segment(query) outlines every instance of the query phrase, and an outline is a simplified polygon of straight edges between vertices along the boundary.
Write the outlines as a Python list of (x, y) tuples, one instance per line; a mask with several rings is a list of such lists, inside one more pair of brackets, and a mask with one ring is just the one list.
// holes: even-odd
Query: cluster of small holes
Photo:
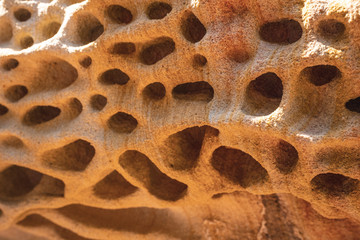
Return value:
[[(143, 183), (150, 193), (163, 200), (175, 201), (183, 197), (186, 192), (187, 186), (161, 172), (146, 155), (134, 150), (128, 150), (119, 157), (119, 164), (129, 175)], [(211, 166), (228, 180), (245, 188), (268, 181), (268, 172), (253, 156), (241, 150), (222, 146), (214, 151), (211, 157)], [(204, 139), (219, 135), (218, 129), (207, 126), (189, 128), (169, 136), (163, 149), (166, 166), (176, 170), (187, 170), (195, 168), (201, 151)], [(255, 116), (269, 114), (279, 107), (283, 93), (283, 82), (274, 72), (268, 72), (251, 81), (247, 87), (245, 95), (246, 104), (251, 107), (244, 111)], [(84, 171), (95, 155), (95, 149), (90, 142), (80, 139), (61, 147), (47, 151), (42, 156), (43, 164), (51, 168), (69, 171)], [(114, 55), (133, 55), (138, 49), (141, 62), (146, 65), (153, 65), (175, 51), (175, 42), (169, 37), (161, 37), (140, 46), (131, 42), (116, 42), (108, 51)], [(285, 20), (263, 24), (258, 32), (263, 41), (279, 44), (293, 44), (302, 37), (302, 27), (296, 20)], [(317, 175), (311, 182), (313, 190), (331, 196), (345, 196), (357, 190), (358, 180), (338, 174), (328, 173)], [(110, 200), (128, 196), (136, 192), (138, 188), (129, 183), (118, 171), (112, 171), (94, 186), (93, 191), (97, 197)], [(171, 93), (174, 99), (186, 101), (209, 102), (214, 98), (214, 90), (208, 82), (199, 81), (180, 84), (173, 88)], [(275, 166), (283, 174), (290, 174), (296, 166), (299, 158), (297, 150), (288, 142), (280, 140), (274, 151)], [(87, 14), (80, 17), (77, 31), (80, 44), (87, 44), (96, 40), (105, 31), (102, 23), (94, 16)], [(318, 65), (304, 69), (303, 73), (308, 77), (309, 82), (316, 86), (324, 86), (342, 75), (335, 65)], [(181, 22), (181, 31), (185, 39), (192, 43), (197, 43), (203, 39), (206, 34), (206, 28), (193, 13), (187, 11)], [(26, 125), (33, 126), (53, 120), (61, 114), (61, 109), (53, 106), (34, 106), (23, 115), (23, 121)], [(110, 130), (117, 133), (131, 133), (138, 127), (138, 122), (130, 113), (118, 112), (108, 118), (107, 125)], [(318, 27), (319, 34), (330, 39), (339, 39), (345, 32), (345, 25), (335, 20), (323, 20)], [(105, 85), (125, 85), (131, 79), (126, 73), (116, 67), (105, 71), (99, 76), (99, 82)], [(119, 5), (112, 5), (107, 8), (107, 14), (111, 21), (118, 24), (129, 24), (134, 20), (131, 11)], [(166, 96), (166, 87), (160, 82), (154, 82), (147, 85), (141, 92), (145, 100), (159, 101)], [(164, 19), (172, 10), (171, 5), (163, 2), (153, 2), (146, 10), (147, 17), (152, 20)], [(27, 86), (13, 85), (6, 89), (4, 97), (11, 102), (17, 102), (28, 94)], [(90, 97), (90, 107), (97, 112), (103, 110), (107, 104), (107, 98), (99, 93)], [(71, 98), (68, 103), (70, 111), (66, 113), (76, 118), (84, 109), (79, 99)], [(192, 57), (192, 64), (195, 69), (202, 69), (208, 64), (205, 56), (197, 54)], [(62, 24), (52, 21), (44, 32), (48, 39), (54, 36)], [(345, 105), (349, 111), (360, 113), (360, 97), (348, 101)], [(16, 59), (10, 59), (2, 64), (3, 70), (10, 71), (20, 65)], [(20, 44), (23, 49), (30, 47), (35, 41), (29, 36), (24, 36)], [(83, 68), (89, 68), (92, 63), (91, 57), (85, 56), (78, 61)], [(9, 111), (5, 106), (0, 104), (0, 116)], [(27, 21), (26, 17), (15, 17), (20, 21)], [(71, 85), (72, 80), (63, 87)], [(33, 190), (29, 189), (25, 194)], [(240, 62), (244, 60), (234, 60)]]

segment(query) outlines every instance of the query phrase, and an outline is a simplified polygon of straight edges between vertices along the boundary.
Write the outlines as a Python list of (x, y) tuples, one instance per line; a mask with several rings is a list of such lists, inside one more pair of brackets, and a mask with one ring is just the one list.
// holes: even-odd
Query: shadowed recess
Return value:
[(109, 5), (107, 9), (107, 13), (110, 19), (114, 22), (120, 24), (128, 24), (132, 21), (133, 17), (131, 11), (119, 5)]
[(5, 92), (5, 96), (8, 100), (12, 102), (16, 102), (23, 98), (24, 97), (28, 94), (28, 90), (25, 86), (21, 85), (16, 85), (9, 87)]
[(85, 45), (94, 41), (100, 37), (103, 33), (104, 31), (104, 27), (100, 21), (94, 16), (90, 14), (86, 14), (78, 15), (76, 27), (77, 25), (76, 33), (78, 40), (77, 40), (79, 44)]
[(200, 67), (200, 68), (205, 66), (207, 64), (207, 60), (205, 56), (199, 54), (195, 54), (197, 55), (194, 55), (193, 60), (193, 65), (196, 69), (196, 67)]
[(137, 191), (137, 188), (131, 184), (120, 174), (116, 171), (115, 170), (112, 172), (94, 186), (93, 190), (95, 195), (100, 198), (105, 199), (116, 199), (127, 196)]
[(308, 67), (303, 70), (302, 73), (305, 77), (309, 79), (310, 82), (316, 86), (321, 86), (329, 83), (337, 78), (340, 78), (342, 74), (341, 73), (339, 69), (335, 66), (329, 65), (315, 65), (317, 66)]
[(163, 156), (164, 162), (167, 166), (176, 170), (189, 170), (193, 168), (197, 165), (198, 160), (203, 144), (204, 140), (208, 140), (218, 136), (220, 131), (212, 127), (208, 126), (200, 126), (202, 127), (194, 126), (196, 127), (187, 128), (181, 131), (171, 135), (165, 140), (164, 144), (160, 149)]
[(4, 138), (1, 142), (2, 145), (6, 147), (19, 149), (23, 147), (24, 147), (24, 145), (23, 141), (19, 138), (15, 136), (8, 136)]
[(216, 149), (213, 153), (211, 160), (211, 165), (223, 176), (235, 183), (245, 188), (252, 186), (252, 185), (264, 183), (268, 178), (268, 174), (261, 164), (256, 161), (252, 156), (240, 150), (227, 147), (223, 146)]
[(289, 143), (281, 139), (274, 150), (275, 158), (276, 162), (276, 166), (282, 174), (287, 174), (291, 172), (292, 172), (296, 165), (298, 161), (299, 157), (298, 158), (298, 153), (294, 146), (293, 146)]
[(190, 41), (191, 43), (195, 43), (200, 41), (205, 35), (206, 33), (206, 29), (202, 23), (200, 21), (192, 12), (189, 12), (185, 14), (185, 16), (182, 21), (181, 26), (182, 33), (186, 40)]
[(28, 10), (24, 8), (20, 8), (18, 9), (14, 12), (14, 16), (18, 21), (23, 22), (29, 20), (31, 17), (31, 12)]
[(78, 76), (78, 71), (70, 64), (66, 61), (58, 58), (51, 58), (48, 60), (44, 60), (39, 62), (39, 67), (34, 78), (31, 81), (30, 91), (32, 88), (39, 91), (48, 90), (60, 90), (70, 86), (77, 80)]
[(342, 23), (334, 19), (321, 20), (318, 26), (318, 31), (324, 38), (335, 40), (340, 38), (344, 33), (346, 29), (345, 25)]
[(10, 70), (17, 68), (19, 64), (18, 60), (14, 59), (15, 58), (11, 58), (7, 60), (3, 63), (3, 65), (2, 66), (4, 70), (8, 71), (12, 71)]
[(24, 36), (24, 37), (20, 39), (20, 45), (21, 49), (25, 49), (31, 47), (34, 43), (34, 41), (32, 37), (30, 36)]
[(119, 112), (111, 116), (107, 122), (108, 127), (115, 132), (120, 133), (126, 133), (128, 134), (134, 131), (138, 124), (138, 122), (134, 117), (129, 114), (123, 112)]
[(80, 139), (73, 142), (58, 148), (47, 151), (43, 153), (41, 159), (43, 164), (53, 169), (56, 169), (70, 171), (81, 171), (85, 170), (95, 155), (95, 148), (87, 141)]
[(346, 102), (345, 106), (348, 110), (353, 112), (360, 113), (360, 97), (357, 97), (359, 98), (352, 99), (347, 102)]
[(147, 65), (152, 65), (156, 63), (164, 58), (173, 52), (174, 52), (175, 48), (175, 43), (171, 38), (163, 37), (155, 40), (151, 43), (146, 46), (141, 52), (140, 54), (140, 58), (143, 63)]
[(1, 104), (0, 105), (0, 116), (4, 115), (9, 111), (7, 107)]
[(134, 53), (136, 51), (136, 47), (134, 43), (128, 42), (119, 42), (121, 43), (116, 43), (111, 47), (110, 52), (111, 54), (120, 55), (128, 55)]
[(146, 86), (143, 91), (143, 95), (146, 101), (147, 100), (156, 100), (154, 101), (160, 100), (164, 98), (166, 94), (166, 90), (163, 84), (159, 82), (154, 82), (156, 83), (152, 83)]
[(83, 106), (79, 99), (75, 98), (70, 98), (68, 102), (68, 109), (67, 113), (70, 118), (73, 119), (79, 116), (81, 113), (83, 109)]
[(130, 79), (128, 75), (119, 69), (115, 68), (116, 69), (112, 69), (108, 70), (101, 74), (100, 78), (100, 82), (103, 84), (110, 85), (118, 84), (119, 85), (125, 85)]
[(186, 193), (187, 189), (187, 185), (169, 177), (160, 171), (151, 161), (147, 156), (137, 151), (133, 150), (128, 150), (122, 154), (119, 158), (119, 163), (128, 173), (130, 175), (135, 178), (139, 181), (143, 183), (150, 193), (160, 199), (170, 201), (176, 201), (183, 197)]
[(260, 27), (260, 33), (259, 31), (260, 36), (263, 40), (271, 43), (284, 44), (291, 44), (299, 40), (302, 36), (303, 31), (301, 26), (298, 22), (294, 20), (285, 19), (280, 21), (274, 22), (270, 22), (266, 23)]
[(90, 100), (90, 104), (93, 109), (97, 111), (101, 111), (107, 104), (107, 98), (105, 96), (98, 94), (94, 95), (93, 95)]
[(358, 190), (359, 186), (359, 180), (354, 179), (340, 174), (328, 173), (323, 173), (325, 174), (320, 174), (314, 177), (311, 181), (312, 190), (326, 195), (329, 197), (342, 197), (350, 194), (353, 192)]
[(11, 23), (7, 20), (1, 20), (0, 23), (0, 43), (4, 43), (10, 41), (13, 35), (13, 31)]
[(53, 21), (54, 22), (49, 22), (48, 24), (44, 26), (42, 33), (45, 40), (48, 39), (52, 38), (57, 33), (61, 26), (61, 23)]
[(89, 56), (85, 56), (79, 60), (79, 64), (83, 67), (85, 68), (89, 68), (92, 63), (92, 58)]
[(149, 19), (161, 19), (165, 17), (166, 17), (167, 14), (171, 12), (172, 8), (168, 3), (160, 2), (154, 2), (150, 4), (147, 9), (147, 15)]
[(23, 122), (25, 125), (32, 126), (38, 125), (52, 120), (60, 115), (61, 111), (59, 108), (51, 106), (35, 106), (26, 112), (26, 113), (23, 118)]
[(3, 170), (0, 174), (0, 198), (4, 199), (8, 199), (22, 197), (30, 193), (35, 187), (39, 188), (37, 192), (44, 195), (60, 197), (64, 195), (65, 184), (60, 180), (33, 170), (23, 167), (13, 165)]
[(175, 99), (191, 101), (198, 101), (209, 102), (213, 99), (214, 95), (214, 90), (210, 84), (204, 81), (200, 81), (198, 82), (194, 82), (181, 84), (176, 86), (172, 91), (172, 94)]
[(86, 206), (78, 204), (74, 204), (63, 207), (57, 210), (60, 214), (81, 224), (100, 229), (109, 229), (115, 231), (123, 231), (143, 234), (156, 233), (160, 233), (168, 235), (170, 239), (189, 239), (189, 231), (187, 221), (185, 217), (174, 212), (169, 209), (159, 209), (142, 207), (138, 208), (110, 209), (104, 209)]
[(42, 231), (43, 228), (51, 230), (49, 231), (54, 231), (61, 239), (76, 240), (93, 240), (91, 239), (85, 238), (69, 230), (59, 226), (55, 224), (49, 220), (37, 214), (32, 214), (30, 215), (29, 215), (24, 219), (18, 222), (17, 225), (28, 228), (39, 228), (39, 231)]
[(243, 106), (244, 110), (247, 114), (259, 116), (263, 115), (267, 115), (271, 113), (276, 110), (279, 106), (282, 98), (283, 92), (283, 88), (282, 81), (276, 74), (272, 72), (268, 72), (256, 78), (255, 80), (251, 81), (246, 89), (245, 96), (245, 105)]

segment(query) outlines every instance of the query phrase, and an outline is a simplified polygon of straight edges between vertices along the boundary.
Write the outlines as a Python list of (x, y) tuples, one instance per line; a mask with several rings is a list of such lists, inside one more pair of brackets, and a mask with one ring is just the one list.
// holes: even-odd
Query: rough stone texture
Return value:
[(327, 1), (317, 0), (164, 0), (160, 2), (151, 0), (1, 0), (0, 5), (0, 186), (0, 239), (260, 239), (317, 239), (360, 239), (360, 85), (359, 80), (360, 2), (348, 0)]

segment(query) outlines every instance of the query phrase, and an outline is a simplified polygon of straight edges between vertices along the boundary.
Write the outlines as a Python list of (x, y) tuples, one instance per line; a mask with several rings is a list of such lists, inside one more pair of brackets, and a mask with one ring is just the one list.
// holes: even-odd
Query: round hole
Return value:
[(316, 86), (321, 86), (329, 83), (335, 79), (336, 78), (341, 76), (341, 72), (340, 71), (336, 66), (328, 65), (318, 65), (314, 66), (305, 68), (302, 72), (308, 78), (310, 82)]
[(205, 56), (198, 54), (196, 54), (193, 58), (193, 66), (196, 67), (203, 67), (207, 64), (207, 60)]
[(61, 111), (59, 108), (51, 106), (35, 106), (29, 110), (24, 116), (23, 120), (24, 124), (29, 125), (27, 126), (32, 126), (44, 123), (50, 121), (60, 115)]
[(91, 107), (95, 110), (100, 111), (106, 106), (107, 102), (107, 98), (105, 96), (98, 94), (91, 96), (90, 103)]
[(31, 12), (28, 10), (24, 8), (20, 8), (18, 9), (14, 12), (14, 14), (15, 18), (19, 21), (22, 22), (26, 21), (31, 18)]
[(119, 5), (110, 5), (107, 10), (107, 13), (111, 20), (119, 24), (127, 24), (131, 22), (133, 18), (131, 11)]
[(57, 33), (61, 26), (61, 24), (57, 22), (50, 22), (50, 23), (46, 25), (43, 29), (43, 35), (45, 39), (49, 39), (51, 38)]
[(6, 60), (3, 64), (2, 66), (4, 70), (9, 71), (16, 68), (17, 66), (18, 68), (19, 62), (15, 59), (11, 58), (11, 59)]
[(25, 86), (21, 85), (15, 85), (8, 88), (5, 93), (5, 97), (12, 102), (16, 102), (23, 98), (24, 97), (28, 94), (28, 90)]
[(108, 123), (108, 127), (115, 132), (120, 133), (126, 133), (128, 134), (134, 131), (138, 124), (138, 121), (131, 115), (123, 112), (119, 112), (110, 117), (110, 118), (107, 123)]
[(344, 196), (348, 195), (357, 189), (358, 189), (359, 184), (359, 180), (354, 179), (340, 174), (328, 173), (323, 173), (325, 174), (320, 174), (314, 177), (311, 181), (312, 189), (317, 192), (322, 193), (330, 197), (335, 196)]
[(143, 93), (145, 98), (153, 100), (160, 100), (164, 98), (166, 93), (166, 90), (163, 84), (159, 82), (155, 82), (155, 83), (150, 84), (144, 88)]
[(345, 105), (345, 106), (348, 110), (353, 112), (360, 113), (360, 97), (357, 98), (353, 99), (352, 99), (348, 101)]
[(20, 41), (20, 46), (23, 50), (24, 49), (31, 47), (34, 43), (34, 41), (32, 37), (30, 36), (27, 36), (23, 37)]
[(334, 19), (326, 19), (328, 20), (323, 20), (319, 23), (318, 30), (320, 34), (324, 37), (331, 39), (337, 39), (341, 37), (344, 33), (346, 29), (345, 25), (342, 23)]
[(284, 20), (273, 22), (268, 22), (261, 26), (260, 31), (259, 33), (261, 38), (265, 41), (272, 43), (283, 44), (291, 44), (297, 41), (301, 38), (303, 31), (300, 24), (297, 21), (293, 20), (284, 19)]
[(162, 19), (162, 18), (166, 17), (167, 14), (171, 12), (172, 8), (171, 5), (168, 4), (163, 2), (155, 2), (151, 4), (150, 4), (147, 10), (147, 14), (149, 19)]
[(170, 38), (159, 38), (154, 41), (154, 42), (150, 44), (145, 48), (144, 48), (140, 54), (140, 58), (143, 63), (147, 65), (152, 65), (156, 63), (161, 60), (175, 51), (175, 42)]
[(100, 77), (100, 82), (107, 85), (112, 85), (116, 84), (121, 85), (125, 85), (130, 79), (128, 75), (120, 70), (115, 68), (116, 69), (111, 69), (104, 72)]
[(204, 37), (206, 33), (206, 29), (202, 23), (200, 21), (194, 14), (190, 12), (185, 17), (181, 25), (182, 32), (185, 38), (192, 43), (194, 43), (198, 42)]
[(255, 80), (251, 81), (246, 90), (245, 95), (245, 104), (242, 109), (248, 114), (258, 116), (268, 115), (274, 111), (279, 107), (282, 98), (283, 92), (283, 87), (281, 79), (274, 73), (268, 72), (256, 78)]
[(7, 107), (1, 104), (0, 105), (0, 116), (5, 115), (9, 110)]
[(90, 43), (94, 41), (100, 37), (103, 33), (104, 31), (104, 27), (100, 21), (94, 16), (90, 14), (86, 14), (79, 16), (79, 17), (77, 21), (77, 31), (78, 39), (79, 43), (85, 45)]
[(88, 56), (87, 56), (83, 57), (83, 58), (79, 60), (79, 64), (83, 67), (86, 68), (90, 67), (90, 66), (92, 63), (92, 58)]

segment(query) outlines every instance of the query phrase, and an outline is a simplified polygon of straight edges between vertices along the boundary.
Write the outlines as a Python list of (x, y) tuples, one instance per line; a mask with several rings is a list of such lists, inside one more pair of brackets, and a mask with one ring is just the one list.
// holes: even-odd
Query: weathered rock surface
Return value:
[(360, 239), (360, 61), (360, 2), (348, 0), (268, 0), (116, 0), (1, 0), (0, 8), (0, 239), (220, 239), (297, 240)]

